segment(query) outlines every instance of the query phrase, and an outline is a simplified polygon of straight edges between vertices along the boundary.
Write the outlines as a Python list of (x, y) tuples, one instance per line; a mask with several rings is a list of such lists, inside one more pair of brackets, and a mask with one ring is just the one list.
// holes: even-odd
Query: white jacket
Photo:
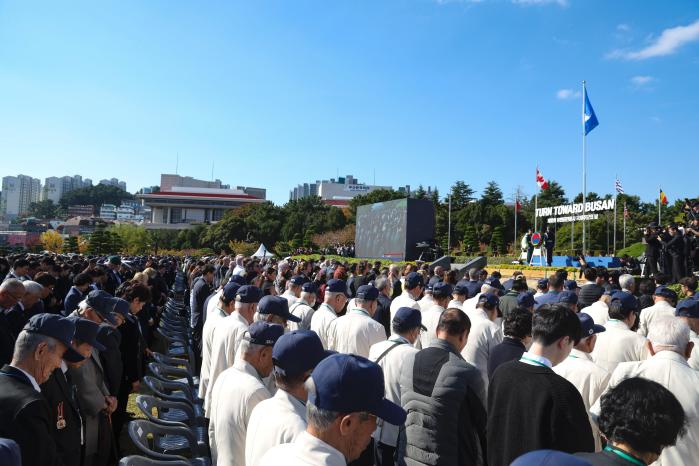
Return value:
[(333, 321), (328, 332), (328, 349), (342, 353), (360, 355), (358, 356), (368, 357), (371, 346), (379, 342), (386, 340), (386, 335), (384, 327), (376, 321), (362, 308), (354, 308), (347, 311), (347, 314)]
[(198, 394), (199, 398), (203, 399), (205, 398), (209, 381), (210, 364), (211, 358), (211, 351), (215, 329), (222, 319), (228, 316), (221, 308), (216, 307), (213, 312), (208, 315), (203, 327), (202, 340), (202, 360), (200, 372), (200, 381)]
[[(385, 398), (401, 406), (400, 376), (403, 368), (404, 362), (409, 355), (417, 352), (419, 350), (411, 345), (408, 340), (399, 335), (393, 335), (387, 340), (374, 344), (370, 349), (368, 359), (374, 362), (387, 350), (391, 348), (389, 352), (385, 354), (377, 364), (382, 368), (384, 376), (385, 392)], [(374, 439), (386, 445), (396, 447), (399, 433), (399, 427), (384, 421), (379, 418), (377, 422), (377, 428), (373, 435)]]
[(605, 302), (601, 301), (597, 301), (585, 308), (580, 311), (581, 313), (585, 313), (591, 316), (595, 324), (600, 325), (605, 325), (609, 319), (608, 306)]
[(417, 302), (419, 306), (421, 311), (424, 311), (435, 305), (434, 297), (430, 294), (426, 294), (418, 301)]
[(436, 331), (439, 320), (445, 309), (436, 304), (427, 309), (422, 311), (422, 324), (427, 329), (421, 333), (419, 339), (421, 343), (421, 348), (428, 348), (433, 340), (437, 340)]
[(406, 290), (405, 290), (391, 302), (390, 309), (391, 323), (393, 320), (393, 318), (398, 309), (402, 307), (409, 307), (417, 310), (421, 310), (420, 304), (416, 300), (411, 297), (410, 293)]
[(591, 354), (593, 361), (599, 366), (611, 373), (612, 373), (618, 364), (624, 362), (644, 360), (647, 356), (646, 340), (643, 336), (631, 331), (627, 325), (623, 322), (615, 319), (610, 319), (605, 325), (606, 331), (597, 335), (597, 339), (594, 350)]
[(289, 308), (290, 313), (302, 320), (298, 323), (288, 320), (287, 325), (289, 331), (298, 330), (298, 329), (309, 330), (311, 327), (311, 320), (315, 310), (303, 300), (300, 299)]
[(313, 314), (311, 320), (311, 330), (315, 332), (319, 337), (323, 345), (324, 349), (328, 350), (328, 333), (332, 322), (338, 318), (334, 309), (328, 303), (322, 303), (318, 309)]
[[(685, 358), (681, 355), (672, 351), (660, 351), (645, 361), (621, 363), (612, 374), (609, 383), (610, 388), (615, 386), (626, 378), (641, 377), (657, 382), (673, 393), (683, 407), (688, 422), (686, 434), (678, 439), (676, 445), (664, 448), (660, 457), (653, 465), (660, 466), (694, 465), (699, 457), (699, 372), (689, 367)], [(596, 417), (601, 412), (599, 399), (592, 408), (591, 413)]]
[(245, 454), (247, 427), (252, 411), (260, 402), (271, 397), (255, 368), (247, 362), (240, 358), (235, 361), (234, 366), (222, 372), (214, 384), (211, 396), (210, 424), (208, 430), (213, 464), (220, 466), (246, 466)]
[[(568, 358), (559, 364), (553, 367), (554, 372), (563, 377), (573, 384), (580, 393), (586, 408), (588, 412), (606, 388), (611, 374), (604, 369), (594, 363), (590, 355), (577, 349), (573, 349)], [(595, 451), (601, 451), (602, 447), (600, 434), (596, 423), (590, 418), (590, 421), (595, 441)]]
[(646, 338), (648, 334), (653, 321), (663, 317), (675, 317), (675, 308), (666, 301), (659, 301), (653, 305), (641, 311), (638, 333)]
[(699, 335), (693, 331), (690, 330), (690, 339), (694, 344), (688, 363), (690, 367), (696, 370), (699, 370)]
[(246, 464), (250, 466), (258, 465), (266, 452), (277, 445), (293, 442), (300, 434), (306, 430), (306, 411), (305, 404), (284, 390), (278, 389), (274, 396), (259, 403), (253, 411), (248, 423), (245, 450)]
[(204, 409), (207, 416), (209, 414), (211, 402), (211, 393), (218, 376), (224, 371), (234, 365), (236, 351), (243, 337), (249, 326), (247, 321), (239, 312), (235, 311), (219, 322), (215, 331), (211, 351), (211, 357), (209, 371), (209, 380), (207, 388), (206, 396), (204, 400)]
[(343, 454), (335, 448), (304, 431), (294, 442), (277, 446), (268, 451), (263, 457), (259, 464), (249, 466), (346, 466), (347, 463)]
[(489, 381), (487, 366), (490, 352), (493, 347), (502, 342), (503, 336), (501, 326), (489, 320), (486, 313), (483, 309), (477, 308), (470, 313), (471, 326), (466, 345), (461, 353), (464, 359), (479, 370), (484, 383), (485, 390), (487, 392)]

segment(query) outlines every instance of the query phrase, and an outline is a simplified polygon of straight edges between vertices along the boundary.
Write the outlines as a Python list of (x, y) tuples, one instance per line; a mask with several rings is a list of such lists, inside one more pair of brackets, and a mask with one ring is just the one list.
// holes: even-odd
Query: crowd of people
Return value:
[(695, 276), (680, 277), (681, 296), (668, 287), (665, 276), (641, 279), (600, 267), (585, 267), (580, 284), (563, 269), (532, 283), (518, 270), (506, 279), (496, 271), (472, 268), (462, 277), (454, 270), (413, 264), (383, 266), (381, 262), (255, 258), (239, 255), (177, 260), (165, 258), (10, 257), (0, 292), (0, 331), (5, 365), (0, 372), (0, 436), (18, 442), (24, 465), (103, 465), (118, 457), (118, 446), (110, 444), (127, 419), (125, 409), (129, 394), (138, 391), (144, 361), (150, 354), (160, 309), (178, 272), (184, 278), (198, 383), (213, 464), (242, 466), (313, 465), (490, 465), (688, 465), (699, 459), (699, 349), (699, 298)]
[(118, 257), (88, 258), (83, 256), (39, 255), (20, 255), (0, 258), (0, 360), (0, 437), (12, 439), (19, 445), (23, 465), (97, 466), (114, 463), (119, 457), (118, 437), (127, 419), (128, 396), (139, 389), (158, 323), (159, 313), (174, 279), (178, 264), (173, 258)]

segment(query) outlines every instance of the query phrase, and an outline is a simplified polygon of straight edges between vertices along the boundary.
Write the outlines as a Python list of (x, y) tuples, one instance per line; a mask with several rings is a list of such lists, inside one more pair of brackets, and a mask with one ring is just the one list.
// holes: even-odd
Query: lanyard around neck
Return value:
[(604, 450), (611, 452), (628, 461), (639, 466), (647, 466), (646, 463), (619, 449), (610, 446), (606, 446)]
[(545, 364), (539, 361), (529, 358), (525, 356), (522, 356), (520, 360), (525, 360), (537, 365), (548, 368), (549, 367)]

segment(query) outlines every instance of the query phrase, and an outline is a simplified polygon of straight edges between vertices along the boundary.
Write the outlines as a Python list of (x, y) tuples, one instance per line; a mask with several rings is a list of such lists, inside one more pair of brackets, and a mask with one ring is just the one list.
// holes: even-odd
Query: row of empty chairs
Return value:
[(165, 348), (163, 353), (154, 352), (148, 366), (148, 374), (143, 379), (144, 384), (152, 394), (136, 396), (136, 405), (146, 418), (133, 420), (128, 424), (128, 434), (141, 455), (124, 456), (119, 462), (119, 466), (207, 466), (211, 464), (206, 421), (203, 415), (202, 400), (198, 398), (198, 379), (189, 323), (189, 310), (185, 297), (184, 274), (178, 273), (171, 294), (164, 308), (156, 332)]

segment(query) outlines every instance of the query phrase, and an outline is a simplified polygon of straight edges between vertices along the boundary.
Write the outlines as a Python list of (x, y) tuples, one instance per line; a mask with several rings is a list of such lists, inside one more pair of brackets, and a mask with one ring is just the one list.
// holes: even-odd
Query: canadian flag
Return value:
[(515, 206), (516, 211), (519, 212), (521, 209), (521, 204), (519, 200), (520, 199), (516, 199)]
[(549, 185), (547, 181), (544, 178), (537, 166), (536, 173), (536, 181), (538, 185), (541, 190), (545, 190), (548, 189)]

